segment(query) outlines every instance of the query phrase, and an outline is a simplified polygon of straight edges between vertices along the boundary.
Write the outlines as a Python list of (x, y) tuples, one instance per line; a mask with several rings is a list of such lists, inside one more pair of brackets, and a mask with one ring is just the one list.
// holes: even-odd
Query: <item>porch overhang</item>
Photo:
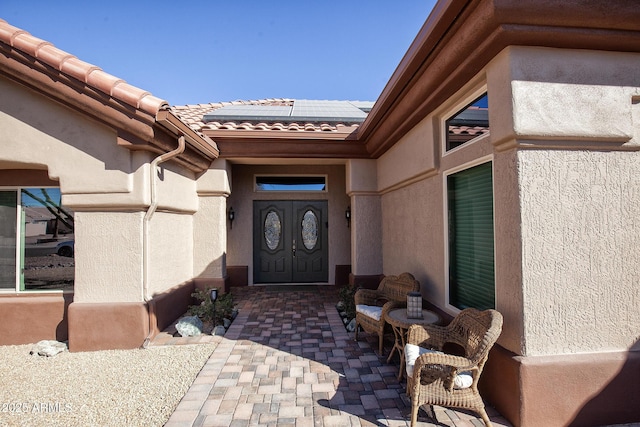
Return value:
[(301, 131), (297, 132), (285, 131), (231, 130), (222, 129), (216, 130), (203, 130), (204, 135), (216, 141), (222, 157), (283, 158), (368, 158), (369, 154), (363, 144), (356, 140), (354, 129), (348, 128), (349, 132), (333, 132)]

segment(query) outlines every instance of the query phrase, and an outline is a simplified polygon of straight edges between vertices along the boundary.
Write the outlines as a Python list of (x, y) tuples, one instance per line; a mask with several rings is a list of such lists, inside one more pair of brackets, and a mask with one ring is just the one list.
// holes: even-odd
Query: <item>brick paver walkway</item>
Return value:
[[(154, 341), (154, 345), (190, 343), (206, 341), (217, 342), (217, 347), (167, 423), (165, 427), (188, 426), (314, 426), (318, 427), (347, 426), (409, 426), (410, 402), (405, 393), (405, 383), (397, 380), (397, 363), (387, 364), (386, 357), (375, 354), (377, 336), (364, 334), (359, 342), (355, 341), (352, 333), (347, 333), (335, 308), (338, 299), (335, 287), (319, 286), (303, 292), (298, 287), (283, 291), (281, 287), (244, 287), (231, 290), (240, 312), (224, 337), (173, 338), (164, 333)], [(436, 407), (436, 421), (425, 416), (419, 418), (419, 426), (483, 426), (473, 414)], [(510, 425), (489, 407), (488, 411), (496, 427)]]

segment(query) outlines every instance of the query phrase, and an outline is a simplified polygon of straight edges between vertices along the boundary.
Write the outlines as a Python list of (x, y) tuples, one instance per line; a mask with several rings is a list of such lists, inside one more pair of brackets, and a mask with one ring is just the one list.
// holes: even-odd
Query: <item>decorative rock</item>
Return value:
[(30, 352), (31, 355), (37, 355), (50, 357), (67, 350), (67, 344), (53, 340), (42, 340), (35, 344), (32, 348)]
[(346, 325), (349, 323), (349, 318), (348, 320), (345, 316), (345, 318), (342, 318), (343, 324)]
[(226, 329), (228, 329), (231, 324), (232, 323), (230, 319), (224, 318), (223, 321), (223, 327)]
[(338, 311), (342, 311), (344, 308), (344, 303), (341, 301), (339, 301), (336, 305), (336, 307)]
[(217, 336), (224, 336), (226, 331), (225, 327), (221, 325), (217, 325), (212, 332), (212, 335)]
[(181, 336), (186, 337), (193, 336), (197, 336), (202, 333), (203, 325), (202, 321), (196, 316), (188, 316), (179, 320), (176, 324), (176, 329)]
[(346, 327), (346, 330), (349, 332), (354, 332), (356, 327), (356, 322), (355, 318), (351, 320)]
[(234, 321), (237, 316), (239, 311), (237, 310), (239, 309), (234, 308), (232, 311), (231, 317), (232, 321), (233, 319)]

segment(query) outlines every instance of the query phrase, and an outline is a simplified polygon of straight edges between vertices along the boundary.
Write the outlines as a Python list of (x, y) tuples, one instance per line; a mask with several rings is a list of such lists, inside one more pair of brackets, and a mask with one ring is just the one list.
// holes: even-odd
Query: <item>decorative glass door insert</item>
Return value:
[(328, 278), (328, 243), (327, 201), (254, 201), (254, 283), (297, 283), (326, 282)]

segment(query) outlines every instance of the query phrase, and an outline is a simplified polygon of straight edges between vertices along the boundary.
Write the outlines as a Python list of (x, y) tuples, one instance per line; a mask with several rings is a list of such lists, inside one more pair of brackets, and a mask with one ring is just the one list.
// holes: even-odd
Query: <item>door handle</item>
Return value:
[(292, 247), (293, 257), (297, 256), (296, 255), (296, 241), (297, 240), (293, 239), (293, 243)]

